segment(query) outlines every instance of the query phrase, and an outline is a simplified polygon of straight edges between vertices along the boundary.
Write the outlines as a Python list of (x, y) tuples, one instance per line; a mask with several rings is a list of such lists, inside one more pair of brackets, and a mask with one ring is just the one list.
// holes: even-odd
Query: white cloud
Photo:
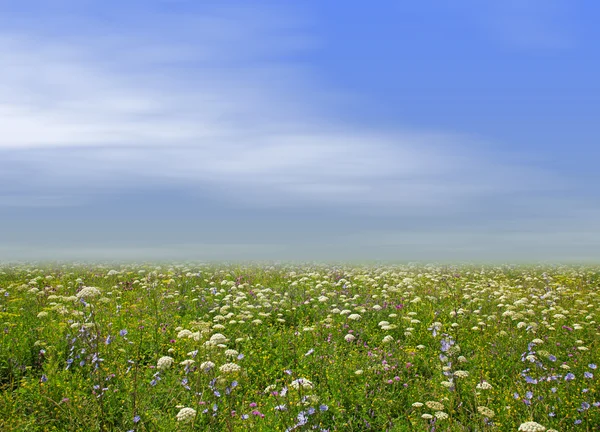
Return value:
[(383, 207), (408, 210), (436, 207), (460, 207), (472, 199), (506, 193), (553, 187), (553, 180), (546, 174), (474, 152), (475, 142), (467, 137), (421, 131), (374, 132), (364, 128), (327, 121), (327, 110), (335, 107), (335, 98), (320, 96), (321, 89), (301, 64), (276, 59), (287, 49), (309, 46), (297, 32), (284, 33), (280, 17), (267, 19), (246, 9), (227, 9), (216, 16), (171, 22), (186, 39), (182, 42), (142, 32), (100, 37), (87, 36), (83, 40), (44, 37), (25, 32), (0, 33), (0, 131), (0, 169), (17, 164), (35, 174), (31, 177), (13, 171), (7, 181), (55, 196), (58, 189), (76, 195), (78, 190), (90, 186), (117, 189), (143, 183), (197, 185), (235, 199), (266, 205), (317, 203)]

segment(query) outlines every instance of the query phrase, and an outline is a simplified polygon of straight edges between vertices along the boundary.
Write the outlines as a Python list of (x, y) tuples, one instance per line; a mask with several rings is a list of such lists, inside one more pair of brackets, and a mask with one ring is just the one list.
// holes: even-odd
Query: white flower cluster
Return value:
[(235, 373), (240, 371), (241, 367), (238, 365), (234, 363), (225, 363), (218, 369), (223, 373)]
[(96, 297), (101, 295), (101, 291), (98, 288), (94, 287), (88, 287), (86, 286), (81, 289), (76, 295), (77, 299)]
[(428, 401), (424, 403), (429, 409), (440, 411), (444, 409), (444, 405), (442, 403), (435, 401)]
[(495, 416), (495, 412), (491, 409), (487, 407), (483, 406), (478, 406), (477, 408), (479, 413), (485, 417), (491, 419)]
[(201, 363), (200, 367), (203, 371), (207, 372), (214, 368), (216, 364), (210, 361), (206, 361), (202, 363)]
[(488, 390), (493, 388), (491, 384), (490, 383), (486, 381), (481, 381), (483, 382), (478, 383), (476, 387), (478, 389)]
[(519, 427), (518, 431), (525, 432), (542, 432), (546, 431), (546, 427), (545, 427), (538, 423), (533, 421), (527, 421), (529, 422), (522, 423)]
[(171, 357), (167, 356), (163, 356), (158, 360), (157, 364), (157, 368), (161, 370), (163, 370), (167, 369), (171, 367), (174, 361), (175, 360)]
[(357, 338), (352, 334), (347, 334), (348, 335), (345, 335), (344, 339), (346, 339), (344, 340), (348, 342), (352, 342)]
[(300, 378), (291, 382), (290, 386), (294, 389), (297, 390), (301, 388), (306, 389), (310, 389), (313, 387), (313, 383), (305, 378)]
[(196, 416), (196, 412), (193, 408), (185, 407), (180, 410), (176, 417), (177, 421), (184, 422), (188, 422), (192, 421), (195, 417)]

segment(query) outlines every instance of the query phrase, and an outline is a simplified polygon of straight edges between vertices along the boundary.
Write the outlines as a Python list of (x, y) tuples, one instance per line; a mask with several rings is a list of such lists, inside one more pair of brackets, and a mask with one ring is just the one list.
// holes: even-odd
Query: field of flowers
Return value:
[(589, 267), (455, 267), (439, 266), (211, 265), (207, 264), (86, 266), (74, 265), (5, 265), (0, 268), (0, 431), (242, 431), (365, 431), (600, 431), (600, 388), (596, 364), (600, 363), (600, 269)]

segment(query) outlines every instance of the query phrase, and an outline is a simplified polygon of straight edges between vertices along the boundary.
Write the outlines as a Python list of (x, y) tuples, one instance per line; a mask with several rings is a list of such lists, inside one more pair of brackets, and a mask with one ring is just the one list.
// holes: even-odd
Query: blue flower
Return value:
[(138, 423), (141, 419), (142, 418), (138, 415), (137, 415), (133, 418), (133, 422), (136, 423)]
[(548, 359), (553, 362), (555, 362), (557, 360), (556, 356), (552, 355), (549, 355)]
[(122, 329), (121, 331), (120, 329), (120, 333), (119, 331), (120, 336), (124, 337), (125, 336), (129, 333), (128, 332), (126, 329)]
[(528, 399), (532, 399), (533, 397), (533, 393), (531, 391), (527, 391), (525, 397)]
[(320, 411), (326, 411), (328, 410), (328, 406), (323, 404), (319, 406)]
[(573, 373), (569, 373), (564, 377), (565, 381), (575, 380), (573, 379), (575, 379), (575, 375)]
[(587, 366), (591, 369), (595, 370), (597, 367), (597, 365), (593, 363), (591, 364), (590, 364)]
[(584, 372), (584, 377), (589, 379), (593, 378), (593, 374), (590, 372), (586, 372), (588, 371)]

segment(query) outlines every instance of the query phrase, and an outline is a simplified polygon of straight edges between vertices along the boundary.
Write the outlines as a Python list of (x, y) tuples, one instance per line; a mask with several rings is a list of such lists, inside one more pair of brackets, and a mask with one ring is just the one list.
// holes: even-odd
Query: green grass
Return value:
[[(600, 425), (599, 346), (600, 269), (591, 267), (526, 267), (304, 266), (162, 265), (87, 266), (61, 265), (42, 267), (15, 265), (0, 267), (0, 431), (236, 431), (333, 430), (347, 431), (438, 431), (516, 431), (524, 422), (535, 421), (548, 429), (592, 431)], [(217, 332), (228, 340), (217, 345), (209, 343)], [(191, 416), (179, 421), (181, 408), (192, 408)], [(216, 365), (211, 369), (200, 368), (208, 360)]]

